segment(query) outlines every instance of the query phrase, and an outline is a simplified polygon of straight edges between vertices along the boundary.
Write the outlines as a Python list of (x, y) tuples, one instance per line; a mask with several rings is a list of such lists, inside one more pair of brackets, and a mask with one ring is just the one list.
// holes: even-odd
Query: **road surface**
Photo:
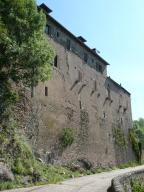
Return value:
[(111, 180), (115, 177), (121, 174), (131, 171), (138, 170), (144, 168), (144, 164), (143, 166), (138, 166), (134, 168), (129, 168), (125, 169), (115, 170), (109, 172), (105, 172), (93, 175), (76, 178), (67, 180), (59, 184), (53, 184), (35, 187), (18, 189), (9, 190), (3, 191), (6, 192), (106, 192), (109, 187), (111, 184)]

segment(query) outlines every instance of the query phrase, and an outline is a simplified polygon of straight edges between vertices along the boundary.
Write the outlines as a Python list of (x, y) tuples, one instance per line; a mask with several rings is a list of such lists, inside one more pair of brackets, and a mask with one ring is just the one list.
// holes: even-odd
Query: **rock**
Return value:
[(43, 181), (43, 179), (39, 172), (35, 171), (34, 171), (32, 176), (32, 180), (34, 183), (37, 182)]
[(86, 170), (90, 170), (92, 167), (92, 163), (86, 159), (79, 159), (75, 161), (70, 164), (69, 167), (72, 171), (80, 171), (78, 172), (82, 173)]
[(42, 163), (43, 165), (44, 163), (44, 161), (40, 158), (36, 158), (36, 160)]
[(78, 159), (78, 160), (80, 167), (85, 168), (83, 169), (90, 170), (92, 167), (92, 163), (88, 160), (84, 158), (82, 159)]
[(14, 176), (10, 169), (2, 162), (0, 162), (0, 181), (13, 181), (14, 180)]
[(27, 186), (29, 184), (33, 181), (32, 180), (30, 176), (27, 176), (23, 177), (23, 184)]

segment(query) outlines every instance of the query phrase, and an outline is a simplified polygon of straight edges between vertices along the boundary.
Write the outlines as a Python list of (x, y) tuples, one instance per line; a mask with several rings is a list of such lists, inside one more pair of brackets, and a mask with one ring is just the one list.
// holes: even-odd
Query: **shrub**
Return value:
[(132, 147), (135, 153), (137, 159), (138, 161), (140, 157), (139, 156), (140, 152), (139, 145), (139, 140), (134, 130), (134, 129), (130, 131), (129, 135), (130, 141), (132, 145)]
[(144, 184), (139, 181), (136, 181), (132, 180), (131, 183), (132, 192), (144, 192)]
[(63, 148), (64, 148), (71, 145), (73, 143), (74, 139), (74, 134), (73, 129), (69, 128), (64, 128), (62, 131), (60, 138), (60, 141)]
[(121, 128), (113, 128), (113, 136), (115, 139), (115, 143), (119, 146), (123, 148), (127, 146), (127, 142), (123, 131)]

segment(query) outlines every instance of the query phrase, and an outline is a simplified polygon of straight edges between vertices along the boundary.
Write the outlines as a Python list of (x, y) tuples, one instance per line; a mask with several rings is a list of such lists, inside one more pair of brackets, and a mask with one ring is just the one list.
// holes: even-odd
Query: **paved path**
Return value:
[(101, 173), (93, 175), (76, 178), (65, 181), (59, 184), (53, 184), (36, 187), (34, 187), (22, 189), (8, 190), (4, 192), (106, 192), (110, 185), (113, 178), (119, 175), (130, 171), (137, 170), (144, 168), (144, 164), (143, 166), (138, 166), (134, 168), (130, 168), (118, 170), (115, 170), (108, 172)]

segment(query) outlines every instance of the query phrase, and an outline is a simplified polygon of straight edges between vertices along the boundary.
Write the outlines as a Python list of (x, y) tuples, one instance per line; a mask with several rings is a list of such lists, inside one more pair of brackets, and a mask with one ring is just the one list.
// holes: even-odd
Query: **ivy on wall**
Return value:
[(132, 145), (132, 147), (138, 161), (140, 160), (140, 152), (139, 143), (139, 139), (137, 135), (136, 134), (134, 129), (132, 129), (129, 133), (129, 138)]
[(127, 146), (127, 142), (125, 137), (124, 132), (121, 128), (113, 128), (112, 132), (113, 134), (113, 136), (115, 140), (116, 145), (122, 148), (126, 148)]
[(62, 147), (65, 148), (69, 146), (73, 143), (74, 139), (74, 132), (72, 128), (64, 128), (62, 131), (60, 138), (60, 142)]

